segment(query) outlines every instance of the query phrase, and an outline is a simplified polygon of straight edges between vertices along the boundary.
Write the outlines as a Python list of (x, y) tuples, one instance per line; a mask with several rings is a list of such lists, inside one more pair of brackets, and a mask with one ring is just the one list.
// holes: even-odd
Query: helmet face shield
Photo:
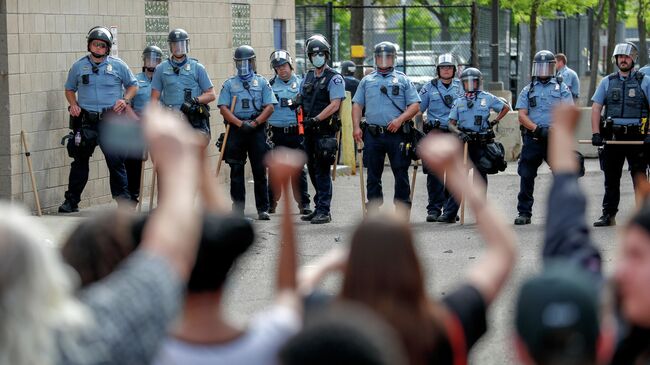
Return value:
[(270, 64), (272, 69), (276, 69), (275, 68), (287, 63), (291, 64), (291, 57), (288, 52), (287, 52), (283, 50), (279, 50), (274, 52), (273, 52), (270, 57)]
[(636, 58), (638, 54), (638, 52), (635, 47), (628, 43), (621, 43), (616, 45), (614, 50), (613, 55), (614, 58), (619, 55), (625, 55), (631, 57), (636, 63)]
[(381, 52), (379, 53), (375, 53), (374, 59), (375, 61), (375, 66), (378, 68), (389, 68), (394, 67), (395, 55), (394, 53), (385, 52)]
[(143, 63), (145, 67), (150, 68), (154, 68), (162, 61), (162, 57), (158, 53), (152, 52), (148, 52), (143, 54)]
[(235, 60), (235, 67), (238, 75), (241, 76), (247, 76), (255, 72), (255, 59), (246, 59), (244, 60)]
[(170, 52), (175, 56), (179, 57), (185, 55), (189, 53), (189, 40), (183, 40), (179, 41), (169, 42)]
[(474, 92), (479, 90), (480, 81), (480, 77), (471, 76), (467, 76), (462, 78), (462, 80), (463, 86), (466, 92)]
[(543, 62), (537, 63), (533, 62), (532, 70), (531, 72), (531, 76), (536, 77), (551, 77), (555, 76), (556, 70), (556, 61), (550, 62)]

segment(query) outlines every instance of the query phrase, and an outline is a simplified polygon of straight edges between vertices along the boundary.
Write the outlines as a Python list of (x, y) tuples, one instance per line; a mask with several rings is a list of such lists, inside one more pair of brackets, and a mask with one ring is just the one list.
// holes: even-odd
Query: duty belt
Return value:
[(637, 125), (612, 125), (612, 130), (614, 134), (619, 135), (641, 135), (641, 127)]
[(492, 143), (494, 140), (495, 136), (493, 131), (489, 131), (485, 133), (466, 131), (460, 130), (464, 133), (466, 134), (471, 138), (470, 143), (478, 143), (485, 144)]
[(428, 133), (434, 130), (438, 130), (444, 132), (449, 132), (449, 130), (447, 126), (435, 125), (430, 124), (432, 123), (426, 123), (423, 125), (423, 129), (424, 133)]
[(270, 125), (269, 124), (270, 130), (274, 133), (282, 133), (290, 135), (297, 135), (298, 133), (298, 125), (294, 125), (286, 127), (277, 127)]
[(90, 124), (95, 124), (100, 122), (103, 118), (105, 114), (111, 108), (107, 108), (105, 109), (104, 109), (100, 112), (92, 112), (85, 110), (82, 111), (82, 115), (84, 122), (86, 122)]

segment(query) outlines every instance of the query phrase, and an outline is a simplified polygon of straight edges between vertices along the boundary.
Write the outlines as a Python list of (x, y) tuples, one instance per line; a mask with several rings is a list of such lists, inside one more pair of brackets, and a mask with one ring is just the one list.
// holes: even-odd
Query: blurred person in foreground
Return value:
[(274, 191), (282, 191), (283, 211), (275, 302), (268, 309), (255, 315), (246, 328), (240, 328), (223, 312), (224, 286), (235, 260), (252, 244), (252, 231), (247, 235), (201, 245), (196, 263), (188, 284), (188, 291), (181, 316), (162, 346), (154, 365), (185, 364), (201, 365), (206, 364), (275, 364), (279, 348), (300, 329), (302, 308), (296, 289), (296, 247), (294, 229), (291, 218), (290, 181), (300, 174), (305, 162), (304, 154), (288, 148), (277, 148), (273, 154), (269, 154), (266, 161)]
[[(554, 181), (549, 196), (549, 210), (557, 213), (549, 216), (547, 221), (543, 257), (545, 262), (561, 259), (572, 261), (592, 274), (592, 280), (597, 284), (602, 285), (602, 260), (598, 250), (591, 238), (585, 217), (586, 199), (577, 181), (578, 169), (575, 159), (566, 157), (572, 154), (575, 142), (575, 133), (579, 112), (577, 108), (569, 106), (560, 106), (554, 112), (555, 128), (551, 135), (551, 144), (549, 148), (549, 157), (554, 173)], [(646, 201), (625, 226), (621, 232), (618, 244), (620, 250), (611, 282), (615, 303), (616, 331), (611, 341), (614, 352), (609, 364), (647, 364), (650, 358), (650, 204)], [(600, 347), (597, 359), (607, 359), (608, 336), (602, 337), (609, 330), (601, 325), (601, 338), (598, 343)], [(637, 189), (647, 197), (650, 187), (644, 178), (637, 178)]]
[(0, 223), (0, 305), (4, 313), (0, 318), (0, 363), (28, 365), (69, 364), (150, 364), (159, 342), (163, 339), (167, 326), (179, 310), (184, 281), (188, 278), (195, 258), (198, 239), (197, 211), (193, 207), (198, 184), (199, 161), (197, 152), (200, 140), (191, 130), (177, 119), (161, 111), (150, 110), (145, 121), (145, 131), (152, 156), (157, 159), (159, 178), (164, 182), (159, 207), (152, 215), (144, 230), (139, 247), (115, 272), (79, 293), (77, 299), (73, 295), (73, 279), (62, 263), (58, 252), (41, 241), (36, 234), (37, 223), (14, 208), (1, 207), (3, 219)]
[(516, 259), (515, 238), (513, 230), (485, 198), (485, 184), (480, 180), (473, 184), (468, 181), (462, 158), (461, 146), (457, 139), (450, 135), (429, 135), (418, 148), (421, 157), (429, 169), (441, 178), (445, 170), (447, 174), (447, 187), (459, 200), (462, 191), (470, 207), (477, 216), (478, 228), (487, 244), (486, 254), (469, 269), (467, 281), (440, 300), (433, 300), (426, 295), (423, 271), (414, 247), (414, 238), (410, 228), (406, 222), (387, 216), (368, 219), (361, 223), (354, 232), (349, 252), (335, 251), (322, 258), (301, 275), (301, 291), (307, 294), (312, 293), (316, 285), (330, 271), (341, 270), (344, 276), (341, 292), (337, 299), (361, 303), (373, 309), (396, 330), (406, 351), (409, 365), (466, 363), (469, 350), (487, 330), (486, 311), (500, 291), (509, 275)]

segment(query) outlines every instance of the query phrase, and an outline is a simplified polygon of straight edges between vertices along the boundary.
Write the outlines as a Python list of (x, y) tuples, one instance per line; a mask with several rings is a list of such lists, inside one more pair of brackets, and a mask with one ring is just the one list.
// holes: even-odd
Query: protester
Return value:
[(67, 364), (146, 364), (150, 363), (159, 342), (163, 338), (168, 324), (177, 312), (180, 302), (183, 283), (188, 277), (195, 258), (198, 239), (198, 215), (193, 202), (198, 183), (199, 161), (197, 153), (199, 140), (190, 129), (174, 117), (161, 111), (151, 110), (146, 119), (145, 130), (152, 156), (158, 161), (158, 175), (165, 187), (161, 192), (160, 204), (146, 226), (138, 249), (123, 262), (115, 272), (79, 293), (78, 299), (74, 298), (72, 281), (57, 252), (39, 240), (36, 234), (38, 223), (9, 208), (1, 207), (0, 236), (0, 266), (3, 272), (0, 276), (0, 306), (4, 314), (0, 317), (0, 363), (28, 365)]
[(467, 281), (440, 301), (431, 301), (426, 295), (423, 274), (414, 246), (412, 233), (406, 222), (385, 216), (368, 219), (359, 225), (353, 235), (349, 255), (343, 255), (335, 252), (325, 257), (301, 277), (301, 288), (309, 294), (326, 273), (335, 270), (343, 270), (344, 278), (339, 299), (362, 303), (373, 309), (385, 320), (394, 327), (401, 339), (410, 364), (451, 364), (466, 360), (467, 353), (486, 330), (486, 311), (503, 286), (515, 262), (514, 232), (504, 220), (485, 199), (485, 183), (479, 182), (473, 185), (469, 183), (463, 163), (460, 145), (456, 138), (448, 135), (436, 135), (425, 138), (419, 147), (420, 155), (428, 168), (440, 177), (446, 172), (448, 189), (460, 200), (460, 194), (464, 191), (466, 201), (477, 216), (478, 228), (488, 245), (485, 256), (471, 267)]
[(183, 311), (178, 323), (171, 330), (171, 335), (164, 343), (154, 364), (160, 365), (173, 364), (274, 364), (280, 347), (301, 328), (301, 305), (296, 289), (296, 264), (295, 239), (290, 215), (289, 192), (289, 181), (300, 173), (305, 161), (303, 153), (279, 147), (267, 160), (274, 191), (282, 191), (284, 200), (280, 255), (278, 263), (277, 292), (275, 301), (270, 308), (254, 316), (246, 329), (242, 329), (223, 314), (223, 286), (236, 259), (251, 245), (253, 237), (250, 223), (245, 221), (247, 229), (237, 229), (233, 223), (224, 224), (215, 230), (231, 230), (236, 233), (209, 241), (202, 241), (195, 267), (190, 278)]

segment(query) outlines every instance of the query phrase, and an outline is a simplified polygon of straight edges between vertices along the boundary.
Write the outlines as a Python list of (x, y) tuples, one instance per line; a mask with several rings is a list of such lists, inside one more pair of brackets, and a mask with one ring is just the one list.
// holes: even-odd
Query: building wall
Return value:
[[(30, 207), (34, 206), (28, 169), (20, 139), (21, 130), (25, 132), (32, 158), (41, 204), (46, 211), (54, 211), (63, 200), (71, 161), (60, 141), (68, 132), (68, 113), (63, 87), (70, 65), (87, 53), (85, 36), (90, 28), (96, 25), (118, 26), (118, 56), (130, 65), (134, 73), (141, 72), (141, 53), (146, 41), (144, 0), (114, 0), (110, 1), (90, 0), (3, 0), (0, 4), (0, 130), (0, 198), (23, 201)], [(189, 32), (191, 40), (191, 55), (205, 65), (218, 93), (224, 80), (233, 74), (232, 55), (234, 47), (231, 15), (234, 2), (219, 0), (168, 1), (169, 29), (183, 28)], [(248, 4), (250, 8), (250, 40), (258, 55), (258, 71), (269, 77), (268, 56), (273, 51), (273, 19), (286, 19), (286, 43), (292, 49), (294, 41), (294, 0), (238, 0), (236, 4)], [(81, 207), (111, 201), (107, 170), (101, 150), (97, 148), (90, 162), (90, 178), (82, 196)], [(214, 142), (223, 129), (222, 120), (213, 102), (212, 124), (213, 128), (209, 152), (215, 162), (217, 153)], [(151, 173), (150, 164), (146, 164), (145, 187), (150, 185)], [(227, 165), (221, 176), (228, 176)]]

